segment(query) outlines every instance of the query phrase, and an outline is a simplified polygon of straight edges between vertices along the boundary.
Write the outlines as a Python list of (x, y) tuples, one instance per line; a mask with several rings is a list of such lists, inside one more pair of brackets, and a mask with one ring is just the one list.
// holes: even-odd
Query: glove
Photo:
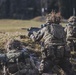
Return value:
[(34, 34), (31, 34), (30, 37), (32, 40), (33, 41), (35, 41), (35, 37)]
[(33, 33), (29, 32), (28, 34), (29, 38)]

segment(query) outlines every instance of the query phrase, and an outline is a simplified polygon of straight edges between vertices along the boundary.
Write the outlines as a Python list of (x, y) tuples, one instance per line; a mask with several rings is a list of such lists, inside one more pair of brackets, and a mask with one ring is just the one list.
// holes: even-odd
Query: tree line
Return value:
[(75, 11), (76, 7), (76, 0), (0, 0), (0, 18), (8, 18), (23, 19), (30, 19), (37, 16), (41, 16), (42, 15), (42, 11), (41, 11), (43, 7), (45, 9), (44, 12), (49, 13), (53, 10), (57, 11), (55, 12), (60, 12), (61, 14), (64, 18), (68, 18), (73, 15), (76, 15), (75, 13), (76, 9)]

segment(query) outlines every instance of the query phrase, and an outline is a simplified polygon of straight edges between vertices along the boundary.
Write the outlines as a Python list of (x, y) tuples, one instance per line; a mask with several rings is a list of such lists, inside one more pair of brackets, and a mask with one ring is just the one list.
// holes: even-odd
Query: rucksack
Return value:
[(67, 26), (67, 33), (68, 37), (76, 37), (76, 25), (70, 24), (68, 25)]
[(49, 29), (48, 27), (50, 34), (51, 32), (52, 37), (50, 38), (54, 39), (58, 39), (59, 40), (64, 38), (64, 30), (62, 26), (57, 24), (53, 24), (49, 25)]

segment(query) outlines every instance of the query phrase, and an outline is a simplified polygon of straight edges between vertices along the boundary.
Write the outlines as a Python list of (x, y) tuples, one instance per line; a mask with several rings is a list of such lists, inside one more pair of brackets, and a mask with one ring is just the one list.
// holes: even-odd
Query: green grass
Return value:
[[(25, 28), (36, 27), (40, 27), (41, 24), (43, 24), (43, 22), (38, 22), (34, 20), (16, 20), (10, 19), (12, 20), (8, 19), (4, 19), (0, 20), (0, 31), (4, 31), (2, 32), (6, 31), (10, 31), (8, 32), (13, 31), (20, 31), (22, 29), (20, 28)], [(63, 26), (65, 26), (65, 23), (62, 23)]]
[(43, 22), (39, 22), (32, 20), (9, 20), (4, 19), (0, 20), (0, 31), (15, 31), (19, 30), (18, 31), (22, 29), (20, 28), (26, 28), (35, 27), (39, 27), (42, 23)]

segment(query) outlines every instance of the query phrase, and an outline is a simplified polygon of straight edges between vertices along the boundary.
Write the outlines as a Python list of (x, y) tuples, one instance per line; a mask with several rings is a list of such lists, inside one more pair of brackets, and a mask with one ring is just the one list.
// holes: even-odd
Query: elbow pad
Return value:
[(32, 40), (33, 41), (35, 41), (35, 37), (34, 34), (31, 34), (30, 37)]

